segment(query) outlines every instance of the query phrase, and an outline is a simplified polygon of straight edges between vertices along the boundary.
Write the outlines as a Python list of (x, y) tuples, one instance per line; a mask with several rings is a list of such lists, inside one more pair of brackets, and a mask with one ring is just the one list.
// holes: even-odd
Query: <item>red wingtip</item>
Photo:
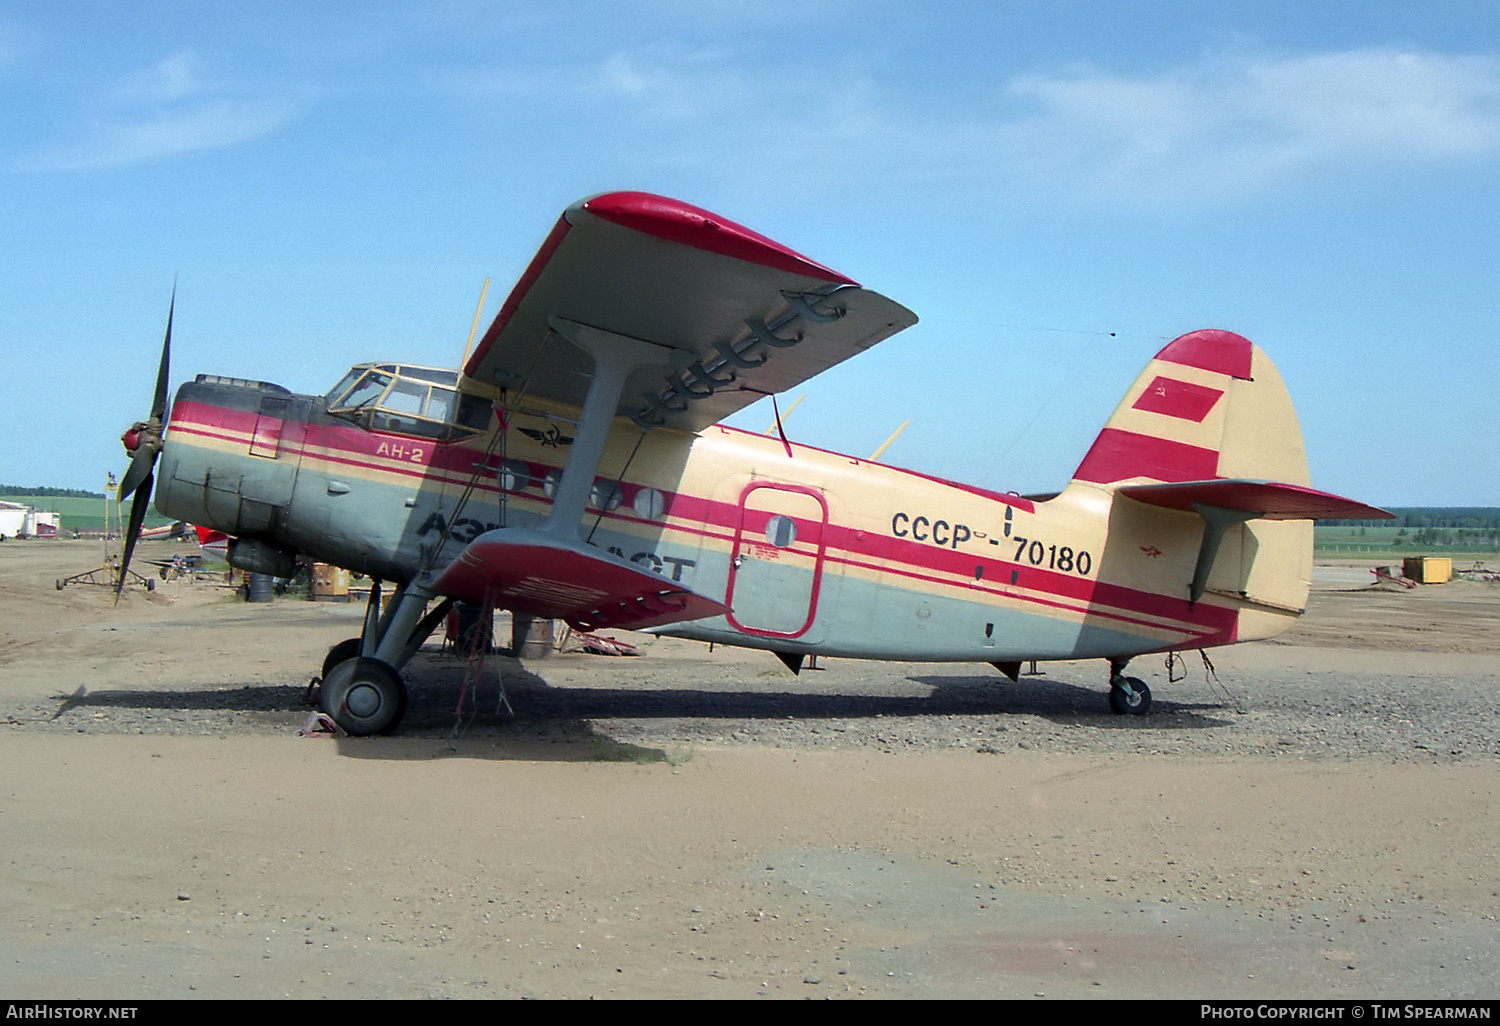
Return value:
[(667, 240), (706, 251), (837, 284), (857, 284), (851, 279), (811, 260), (743, 226), (698, 207), (665, 197), (644, 192), (622, 191), (595, 196), (579, 204), (579, 208), (608, 221)]

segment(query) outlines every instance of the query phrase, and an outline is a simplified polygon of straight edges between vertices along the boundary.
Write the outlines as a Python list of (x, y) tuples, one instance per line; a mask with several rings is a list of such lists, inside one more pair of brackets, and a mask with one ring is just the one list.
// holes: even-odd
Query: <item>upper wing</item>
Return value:
[(618, 410), (643, 424), (700, 430), (766, 395), (783, 391), (916, 322), (916, 316), (902, 306), (742, 226), (678, 201), (639, 192), (617, 192), (586, 199), (565, 211), (462, 369), (468, 380), (582, 407), (590, 379), (591, 360), (548, 328), (554, 317), (673, 349), (674, 367), (637, 370), (628, 381)]

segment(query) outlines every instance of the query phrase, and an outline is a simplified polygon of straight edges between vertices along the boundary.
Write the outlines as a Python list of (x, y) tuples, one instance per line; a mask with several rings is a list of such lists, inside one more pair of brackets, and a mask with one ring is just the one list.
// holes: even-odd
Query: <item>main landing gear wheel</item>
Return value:
[(362, 639), (355, 637), (343, 641), (331, 647), (323, 663), (320, 675), (325, 680), (336, 666), (344, 661), (358, 657), (361, 651)]
[(334, 667), (323, 680), (319, 696), (319, 707), (350, 735), (363, 736), (390, 732), (400, 721), (406, 708), (407, 694), (399, 673), (384, 662), (369, 658), (356, 658), (343, 661)]
[(1150, 689), (1141, 679), (1130, 677), (1115, 677), (1112, 681), (1109, 696), (1110, 707), (1115, 714), (1121, 715), (1125, 714), (1144, 715), (1150, 710), (1152, 699)]

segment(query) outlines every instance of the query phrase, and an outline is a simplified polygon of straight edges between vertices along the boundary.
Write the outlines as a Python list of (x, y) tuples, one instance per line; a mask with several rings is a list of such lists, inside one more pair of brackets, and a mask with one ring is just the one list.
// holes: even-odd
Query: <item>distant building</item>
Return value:
[(0, 540), (13, 538), (21, 535), (26, 527), (28, 518), (33, 513), (30, 507), (15, 503), (0, 500)]
[(23, 529), (23, 533), (38, 538), (54, 538), (58, 536), (60, 525), (60, 514), (53, 512), (46, 512), (34, 511), (31, 515), (30, 521)]
[(0, 500), (0, 540), (22, 537), (53, 538), (57, 536), (60, 524), (60, 514), (53, 512), (36, 512), (31, 507), (16, 503)]

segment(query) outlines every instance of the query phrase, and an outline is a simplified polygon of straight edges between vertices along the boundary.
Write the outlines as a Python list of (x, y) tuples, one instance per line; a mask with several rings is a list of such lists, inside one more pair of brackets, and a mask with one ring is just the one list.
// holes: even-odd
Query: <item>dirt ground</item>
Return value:
[[(1214, 673), (1191, 652), (1184, 668), (1136, 662), (1158, 699), (1147, 718), (1109, 715), (1102, 663), (1049, 664), (1012, 686), (985, 667), (833, 662), (794, 678), (770, 655), (637, 636), (639, 658), (563, 655), (537, 661), (491, 660), (457, 709), (466, 664), (431, 645), (411, 666), (412, 713), (396, 736), (365, 739), (302, 738), (303, 694), (329, 645), (358, 631), (360, 607), (289, 600), (245, 605), (211, 582), (173, 581), (113, 603), (104, 589), (53, 584), (98, 562), (98, 542), (3, 543), (0, 559), (0, 998), (557, 997), (1468, 998), (1500, 997), (1500, 800), (1500, 586), (1467, 580), (1409, 591), (1371, 589), (1365, 565), (1322, 566), (1307, 616), (1281, 640), (1210, 652)], [(151, 542), (138, 561), (186, 549)], [(502, 674), (513, 713), (496, 713)]]

